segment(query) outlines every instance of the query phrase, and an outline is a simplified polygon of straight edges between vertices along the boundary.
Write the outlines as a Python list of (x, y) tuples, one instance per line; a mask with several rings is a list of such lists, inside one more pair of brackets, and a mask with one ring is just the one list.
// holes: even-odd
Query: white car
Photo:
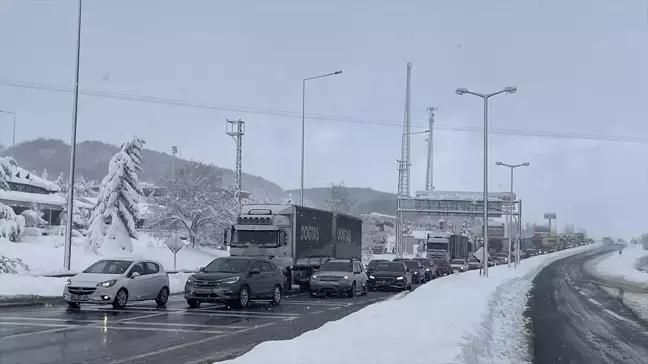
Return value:
[(167, 303), (169, 294), (169, 278), (161, 264), (155, 261), (147, 260), (119, 259), (107, 259), (98, 261), (79, 274), (67, 280), (63, 293), (63, 297), (70, 307), (78, 308), (80, 303), (104, 304), (111, 303), (115, 309), (123, 308), (128, 301), (155, 300), (158, 306), (163, 306)]

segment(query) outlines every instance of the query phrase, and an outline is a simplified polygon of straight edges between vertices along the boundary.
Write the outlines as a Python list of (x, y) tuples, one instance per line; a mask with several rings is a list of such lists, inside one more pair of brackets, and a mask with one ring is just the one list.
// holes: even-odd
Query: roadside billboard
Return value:
[(556, 218), (556, 213), (545, 213), (544, 215), (544, 219), (548, 219), (555, 220)]

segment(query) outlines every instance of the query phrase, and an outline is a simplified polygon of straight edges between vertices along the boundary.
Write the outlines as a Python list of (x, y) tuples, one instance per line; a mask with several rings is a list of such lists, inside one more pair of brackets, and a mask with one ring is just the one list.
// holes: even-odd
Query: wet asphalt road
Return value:
[(648, 364), (648, 326), (622, 303), (620, 299), (592, 283), (587, 273), (582, 270), (583, 263), (610, 250), (600, 250), (595, 252), (580, 254), (555, 262), (543, 270), (534, 281), (528, 313), (531, 323), (534, 364), (609, 364)]
[(82, 305), (80, 310), (69, 309), (65, 306), (6, 308), (0, 308), (0, 364), (79, 363), (171, 363), (176, 364), (205, 363), (232, 358), (242, 354), (263, 341), (289, 339), (316, 328), (329, 321), (337, 320), (368, 305), (388, 298), (397, 293), (369, 292), (368, 296), (321, 298), (312, 298), (306, 294), (286, 296), (279, 306), (273, 307), (263, 303), (255, 304), (244, 310), (229, 309), (224, 306), (203, 304), (199, 309), (189, 309), (182, 296), (172, 296), (165, 308), (156, 308), (153, 302), (130, 303), (124, 310), (115, 310), (110, 306)]

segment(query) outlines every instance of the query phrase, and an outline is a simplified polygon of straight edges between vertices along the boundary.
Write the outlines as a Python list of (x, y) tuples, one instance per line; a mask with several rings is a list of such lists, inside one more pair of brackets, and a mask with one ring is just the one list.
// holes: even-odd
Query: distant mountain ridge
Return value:
[[(29, 171), (35, 171), (39, 176), (46, 167), (49, 179), (53, 180), (63, 172), (64, 179), (68, 179), (70, 146), (62, 140), (54, 139), (40, 138), (35, 140), (22, 142), (16, 145), (15, 156), (19, 166)], [(85, 141), (77, 144), (76, 173), (89, 180), (93, 180), (99, 183), (107, 173), (109, 160), (119, 150), (117, 146), (98, 141)], [(373, 190), (369, 188), (348, 187), (350, 196), (358, 201), (360, 208), (360, 213), (376, 212), (385, 214), (394, 215), (396, 210), (396, 194)], [(143, 170), (139, 175), (141, 181), (160, 183), (171, 176), (174, 157), (170, 154), (144, 148), (142, 152), (143, 162)], [(269, 197), (281, 201), (292, 195), (293, 201), (299, 202), (299, 190), (289, 190), (285, 191), (278, 185), (261, 177), (244, 173), (242, 184), (244, 189), (251, 192), (262, 191)], [(319, 208), (325, 208), (330, 192), (329, 187), (305, 188), (305, 201)], [(222, 173), (224, 182), (229, 183), (235, 178), (232, 170), (214, 166)], [(198, 163), (176, 157), (175, 164), (176, 171), (182, 168), (188, 163)], [(12, 147), (5, 148), (0, 151), (1, 156), (12, 156)]]
[[(49, 179), (54, 179), (63, 172), (64, 179), (68, 179), (70, 146), (61, 140), (41, 138), (35, 140), (22, 142), (15, 146), (15, 158), (19, 166), (29, 171), (35, 171), (39, 176), (45, 168), (47, 168)], [(98, 141), (85, 141), (77, 144), (75, 173), (89, 180), (102, 181), (108, 170), (108, 164), (113, 155), (120, 149), (116, 146)], [(173, 161), (172, 155), (144, 148), (142, 152), (143, 171), (138, 174), (141, 181), (160, 183), (171, 176)], [(248, 191), (263, 190), (267, 196), (278, 199), (285, 198), (286, 194), (280, 186), (261, 177), (244, 173), (242, 184), (243, 189)], [(232, 170), (214, 166), (217, 170), (221, 172), (225, 183), (229, 183), (235, 178)], [(198, 163), (175, 157), (175, 164), (176, 171), (191, 163)], [(4, 156), (12, 156), (12, 149), (10, 146), (0, 153)]]

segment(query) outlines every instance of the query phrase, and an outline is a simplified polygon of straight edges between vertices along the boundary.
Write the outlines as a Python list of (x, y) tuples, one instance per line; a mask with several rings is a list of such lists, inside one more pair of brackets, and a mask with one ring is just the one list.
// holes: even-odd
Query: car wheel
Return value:
[(273, 289), (271, 304), (271, 305), (275, 305), (273, 306), (279, 305), (282, 299), (282, 293), (281, 288), (279, 285), (275, 285), (275, 286)]
[(168, 301), (169, 295), (169, 289), (166, 287), (162, 287), (155, 301), (158, 307), (159, 306), (165, 306)]
[(187, 299), (187, 304), (192, 308), (198, 308), (200, 306), (201, 302), (197, 300), (193, 299)]
[(122, 288), (117, 292), (117, 293), (112, 304), (115, 309), (120, 309), (124, 308), (128, 300), (128, 293), (126, 289)]
[(355, 280), (352, 284), (351, 288), (348, 294), (349, 297), (352, 298), (355, 296), (356, 288), (356, 283)]
[(239, 291), (238, 298), (238, 299), (233, 302), (233, 305), (238, 308), (242, 309), (247, 307), (249, 303), (250, 295), (250, 291), (248, 287), (246, 286), (242, 286)]
[(81, 307), (80, 306), (79, 303), (73, 302), (67, 302), (68, 306), (71, 308), (77, 309)]
[(363, 296), (367, 296), (368, 294), (368, 284), (365, 282), (362, 294)]
[(411, 283), (407, 286), (406, 290), (411, 291), (412, 290), (412, 286)]

